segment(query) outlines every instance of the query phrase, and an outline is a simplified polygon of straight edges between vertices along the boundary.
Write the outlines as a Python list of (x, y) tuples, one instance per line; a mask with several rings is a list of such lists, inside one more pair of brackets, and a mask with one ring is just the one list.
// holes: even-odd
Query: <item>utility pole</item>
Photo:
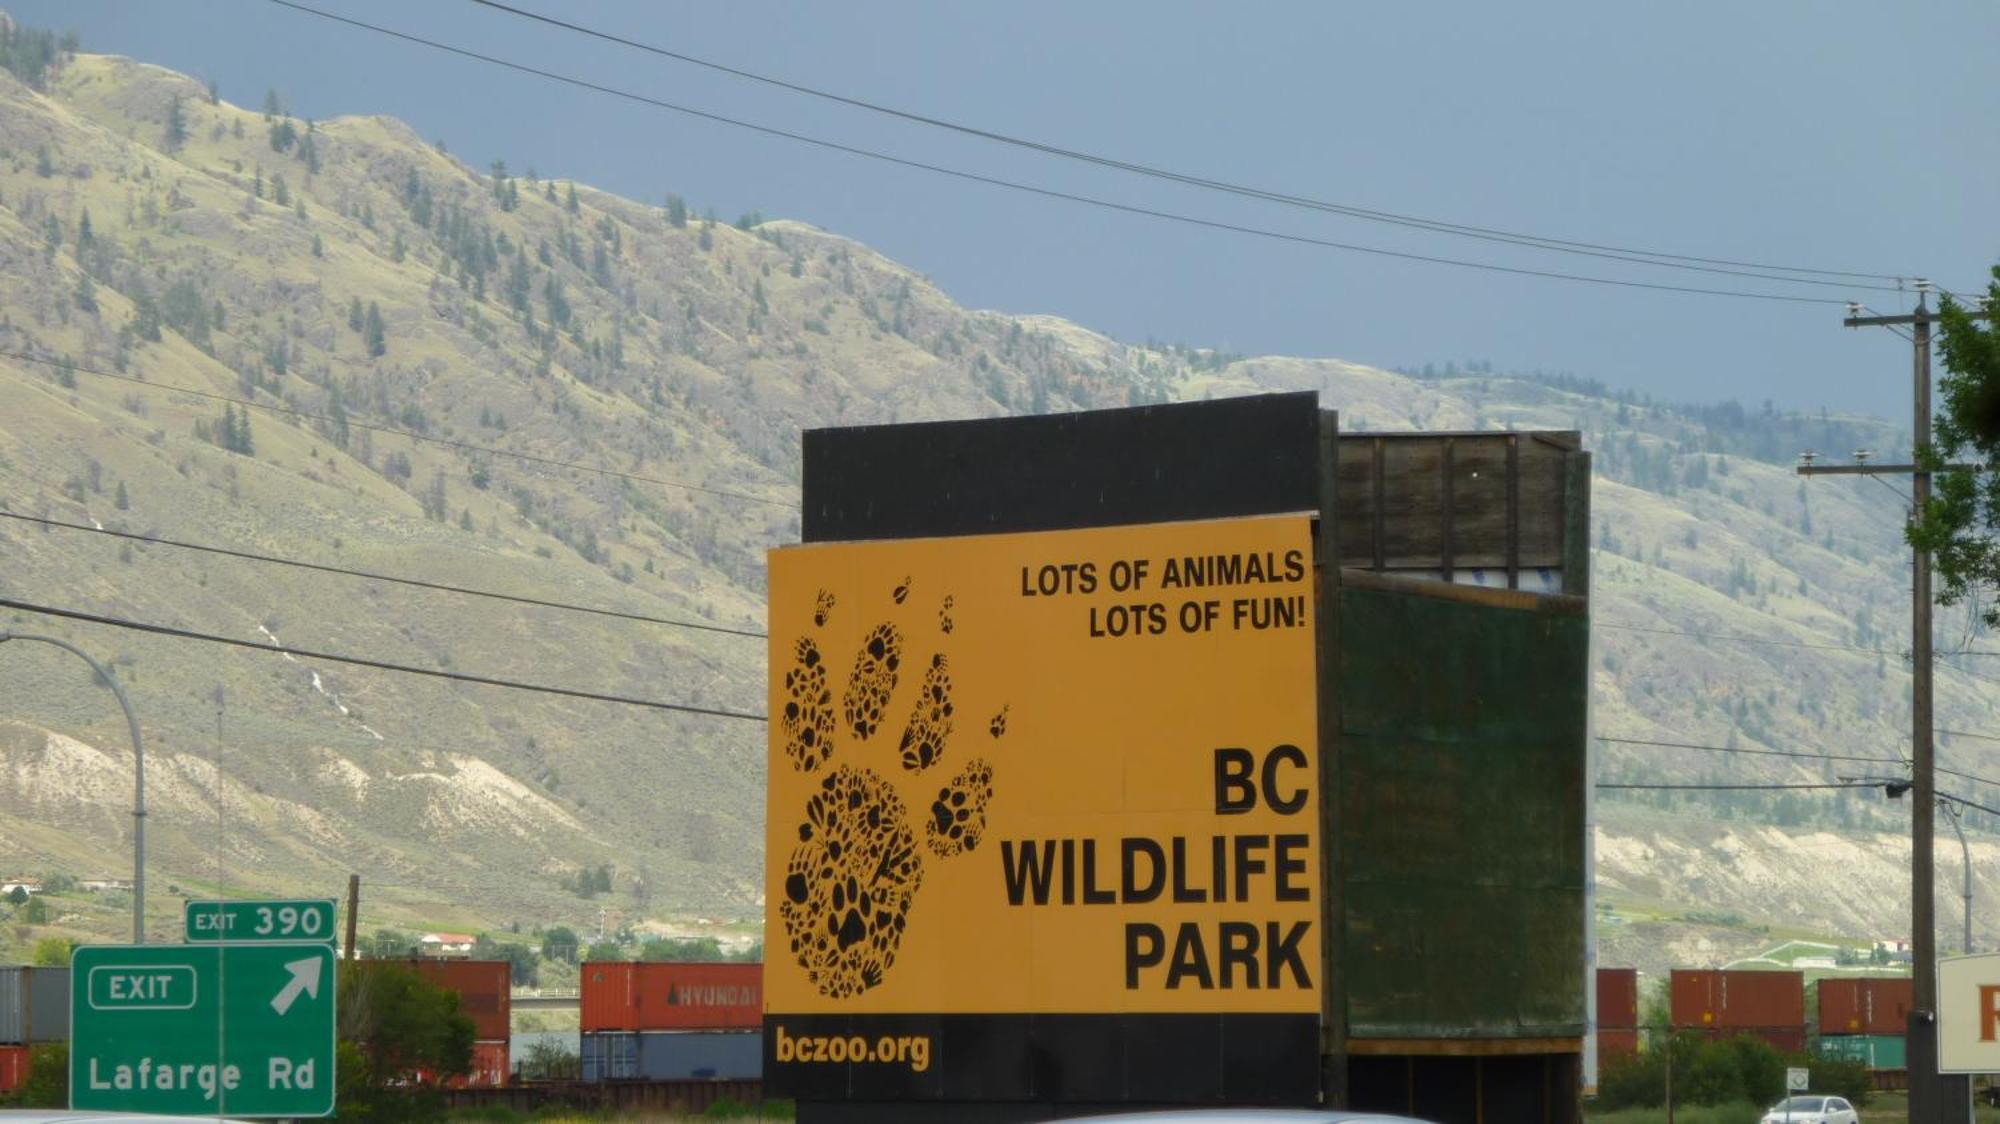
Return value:
[[(1907, 1028), (1910, 1119), (1943, 1124), (1970, 1122), (1969, 1086), (1963, 1076), (1944, 1077), (1937, 1072), (1935, 865), (1934, 846), (1936, 803), (1933, 710), (1934, 655), (1932, 641), (1932, 560), (1928, 550), (1913, 548), (1911, 657), (1912, 661), (1911, 758), (1912, 768), (1912, 901), (1913, 1001)], [(1810, 453), (1798, 469), (1800, 475), (1847, 474), (1907, 474), (1913, 478), (1912, 519), (1920, 518), (1930, 500), (1932, 475), (1926, 464), (1931, 442), (1931, 327), (1939, 317), (1926, 307), (1931, 284), (1918, 280), (1918, 307), (1910, 314), (1862, 316), (1859, 305), (1850, 305), (1846, 327), (1909, 325), (1913, 347), (1913, 464), (1813, 465)], [(1971, 313), (1976, 318), (1991, 317), (1989, 310)], [(1977, 467), (1952, 465), (1952, 470)]]
[[(1919, 547), (1913, 551), (1912, 598), (1912, 768), (1913, 772), (1912, 843), (1913, 1009), (1910, 1016), (1909, 1037), (1927, 1037), (1921, 1081), (1911, 1065), (1910, 1113), (1914, 1120), (1943, 1119), (1947, 1100), (1936, 1066), (1936, 1041), (1935, 822), (1936, 804), (1933, 711), (1934, 664), (1932, 646), (1931, 554)], [(1923, 467), (1931, 441), (1930, 321), (1922, 289), (1912, 325), (1914, 356), (1913, 480), (1912, 518), (1922, 518), (1930, 499), (1931, 473)]]
[(346, 958), (351, 961), (357, 959), (357, 938), (360, 876), (357, 872), (350, 875), (348, 890), (348, 904), (346, 920), (346, 939), (347, 943)]

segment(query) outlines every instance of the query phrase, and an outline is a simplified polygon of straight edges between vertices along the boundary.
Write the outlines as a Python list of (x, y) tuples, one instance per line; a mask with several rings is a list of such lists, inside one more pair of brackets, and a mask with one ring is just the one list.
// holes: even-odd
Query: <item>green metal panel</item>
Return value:
[(1871, 1069), (1898, 1070), (1907, 1068), (1905, 1037), (1898, 1035), (1827, 1035), (1819, 1038), (1817, 1052), (1821, 1057), (1862, 1062)]
[(1349, 1034), (1369, 1038), (1566, 1037), (1584, 1033), (1584, 777), (1588, 620), (1576, 602), (1543, 601), (1533, 608), (1348, 586), (1340, 594), (1339, 851), (1345, 891), (1344, 980)]

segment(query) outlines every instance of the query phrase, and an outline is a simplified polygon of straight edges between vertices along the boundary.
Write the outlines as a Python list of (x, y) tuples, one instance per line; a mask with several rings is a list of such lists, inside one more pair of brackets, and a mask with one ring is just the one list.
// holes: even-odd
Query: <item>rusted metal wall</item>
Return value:
[(1903, 1035), (1906, 1031), (1908, 1014), (1913, 998), (1913, 980), (1906, 978), (1848, 979), (1824, 978), (1818, 981), (1818, 1025), (1821, 1035)]
[(1633, 1057), (1638, 1053), (1638, 1031), (1634, 1029), (1623, 1029), (1601, 1028), (1597, 1034), (1598, 1054), (1600, 1067), (1615, 1060)]
[(461, 1011), (474, 1020), (476, 1040), (506, 1042), (511, 1032), (511, 966), (507, 961), (485, 960), (439, 960), (413, 959), (406, 962), (420, 975), (435, 984), (459, 994)]
[(1670, 1016), (1673, 1027), (1691, 1029), (1751, 1029), (1796, 1030), (1804, 1036), (1804, 981), (1801, 971), (1697, 970), (1674, 969), (1670, 977)]
[(1343, 979), (1349, 1035), (1355, 1039), (1534, 1038), (1580, 1040), (1585, 1031), (1583, 829), (1588, 620), (1582, 598), (1472, 589), (1347, 571), (1340, 593), (1339, 859), (1345, 915)]
[(1338, 536), (1342, 566), (1382, 572), (1418, 573), (1448, 581), (1512, 588), (1536, 588), (1544, 572), (1559, 571), (1574, 560), (1568, 548), (1569, 516), (1576, 500), (1568, 478), (1568, 467), (1581, 445), (1574, 431), (1524, 432), (1342, 434), (1338, 452)]
[(606, 962), (585, 964), (580, 971), (580, 1028), (585, 1032), (612, 1031), (758, 1029), (762, 1026), (762, 963)]
[(0, 1094), (10, 1093), (19, 1088), (25, 1081), (29, 1071), (30, 1047), (23, 1045), (0, 1045)]
[(1600, 968), (1596, 970), (1596, 1022), (1601, 1029), (1628, 1030), (1638, 1027), (1638, 990), (1636, 969)]

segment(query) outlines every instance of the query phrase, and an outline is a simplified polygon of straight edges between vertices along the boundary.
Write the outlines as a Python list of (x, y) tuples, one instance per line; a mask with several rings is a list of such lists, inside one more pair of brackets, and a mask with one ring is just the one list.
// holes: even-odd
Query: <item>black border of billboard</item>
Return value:
[(1012, 418), (807, 430), (802, 437), (802, 541), (855, 541), (1084, 528), (1315, 511), (1320, 507), (1317, 395), (1304, 391), (1204, 402)]
[[(1067, 1113), (1080, 1104), (1312, 1105), (1318, 1095), (1317, 1015), (1307, 1014), (1059, 1014), (867, 1015), (766, 1015), (763, 1070), (767, 1091), (807, 1102), (834, 1102), (881, 1112), (883, 1102), (928, 1103), (933, 1113), (943, 1104), (990, 1102), (1059, 1106)], [(786, 1037), (847, 1038), (864, 1048), (882, 1040), (921, 1035), (930, 1040), (926, 1069), (918, 1072), (906, 1062), (807, 1062), (778, 1060), (780, 1032)]]

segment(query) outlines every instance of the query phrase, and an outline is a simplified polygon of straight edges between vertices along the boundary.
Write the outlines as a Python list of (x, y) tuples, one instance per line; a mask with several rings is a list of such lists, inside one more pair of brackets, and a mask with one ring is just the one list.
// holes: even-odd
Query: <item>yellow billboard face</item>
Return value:
[(770, 740), (767, 857), (766, 1001), (769, 1014), (1317, 1013), (1322, 980), (1312, 537), (1307, 516), (1285, 516), (1038, 533), (797, 546), (770, 553)]

